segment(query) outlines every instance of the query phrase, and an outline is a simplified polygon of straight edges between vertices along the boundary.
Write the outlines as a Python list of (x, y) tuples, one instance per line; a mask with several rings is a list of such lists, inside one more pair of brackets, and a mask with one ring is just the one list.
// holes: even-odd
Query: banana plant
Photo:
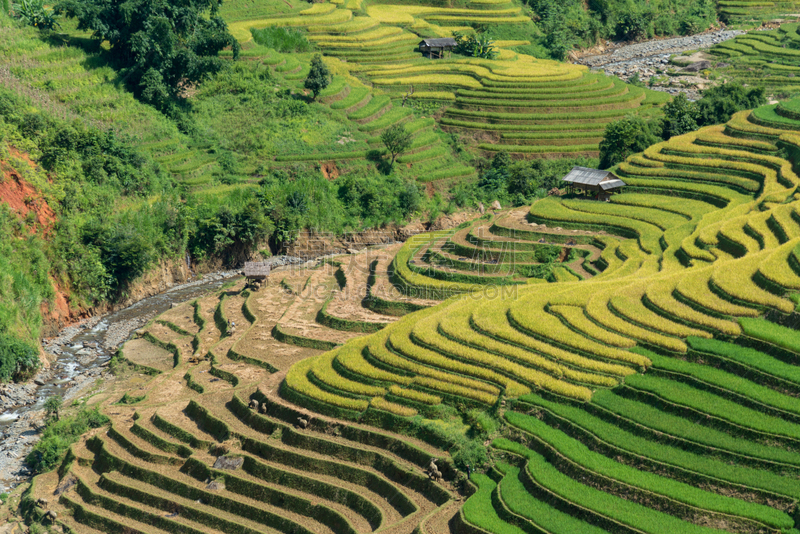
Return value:
[(59, 26), (54, 12), (45, 7), (43, 0), (21, 0), (21, 2), (12, 4), (12, 11), (17, 18), (28, 25), (36, 27), (41, 30), (51, 30)]

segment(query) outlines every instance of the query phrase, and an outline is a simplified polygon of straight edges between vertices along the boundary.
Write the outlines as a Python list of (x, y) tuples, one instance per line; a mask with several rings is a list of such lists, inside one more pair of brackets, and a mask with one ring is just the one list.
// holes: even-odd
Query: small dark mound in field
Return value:
[(235, 470), (241, 467), (243, 463), (243, 458), (239, 457), (234, 458), (223, 456), (218, 458), (215, 462), (213, 466), (216, 469), (220, 469)]

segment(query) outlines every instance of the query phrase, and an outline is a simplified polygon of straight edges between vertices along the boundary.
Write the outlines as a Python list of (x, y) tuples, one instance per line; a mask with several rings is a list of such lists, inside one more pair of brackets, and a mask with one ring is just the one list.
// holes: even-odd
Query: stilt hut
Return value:
[(422, 40), (419, 44), (419, 49), (423, 54), (427, 54), (430, 59), (439, 59), (443, 58), (445, 53), (450, 54), (457, 45), (455, 38), (429, 38)]
[(626, 184), (614, 174), (608, 171), (576, 166), (561, 180), (567, 183), (568, 192), (574, 193), (578, 191), (595, 196), (599, 200), (608, 200), (613, 193), (620, 192)]
[(248, 284), (252, 284), (256, 282), (260, 283), (267, 280), (270, 274), (270, 264), (266, 262), (245, 262), (243, 273)]

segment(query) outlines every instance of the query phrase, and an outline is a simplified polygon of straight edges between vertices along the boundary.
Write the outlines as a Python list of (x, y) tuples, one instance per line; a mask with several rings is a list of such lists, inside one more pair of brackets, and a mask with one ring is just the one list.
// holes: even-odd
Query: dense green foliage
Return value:
[(453, 35), (457, 42), (457, 45), (454, 51), (459, 54), (465, 55), (469, 57), (475, 57), (489, 59), (495, 59), (497, 55), (497, 51), (493, 45), (493, 42), (487, 33), (473, 34), (466, 35), (455, 31)]
[(612, 122), (606, 128), (603, 140), (600, 144), (600, 168), (609, 168), (623, 161), (629, 156), (641, 151), (660, 140), (660, 131), (654, 132), (653, 122), (647, 121), (640, 116), (631, 115), (622, 119)]
[(312, 99), (316, 99), (319, 93), (323, 90), (330, 84), (331, 80), (330, 72), (322, 60), (321, 55), (317, 54), (312, 57), (309, 74), (305, 81), (304, 86), (307, 89), (312, 92)]
[[(59, 218), (55, 234), (48, 244), (33, 237), (28, 238), (31, 257), (37, 259), (28, 272), (37, 274), (39, 287), (47, 287), (46, 273), (50, 270), (58, 280), (71, 287), (79, 301), (94, 302), (114, 297), (124, 286), (125, 282), (140, 274), (158, 257), (180, 253), (183, 249), (186, 238), (178, 216), (181, 209), (171, 181), (155, 165), (113, 132), (105, 132), (78, 122), (69, 123), (29, 107), (24, 100), (5, 90), (0, 101), (0, 127), (4, 131), (7, 143), (28, 151), (48, 174), (59, 178), (50, 182), (43, 172), (31, 173), (22, 168), (17, 170), (30, 176), (30, 181), (43, 192)], [(149, 204), (138, 204), (136, 198), (159, 193), (162, 200)], [(109, 208), (124, 202), (129, 204), (128, 209), (114, 212)], [(40, 299), (52, 297), (52, 290), (39, 290)]]
[(64, 0), (55, 5), (55, 11), (78, 19), (78, 29), (91, 31), (96, 39), (110, 42), (112, 58), (124, 73), (128, 86), (143, 99), (162, 109), (169, 109), (182, 95), (182, 88), (187, 84), (197, 83), (210, 74), (221, 70), (225, 64), (217, 54), (226, 47), (232, 47), (235, 58), (238, 54), (240, 44), (229, 34), (226, 24), (218, 14), (221, 2), (217, 0), (187, 0), (175, 3), (164, 0), (138, 0), (124, 2), (119, 0)]
[(682, 92), (663, 107), (663, 118), (658, 118), (646, 120), (639, 116), (629, 116), (610, 123), (606, 128), (603, 140), (600, 144), (600, 168), (608, 168), (625, 160), (628, 156), (642, 151), (646, 148), (662, 140), (694, 131), (701, 127), (724, 123), (730, 120), (733, 114), (742, 110), (755, 108), (766, 103), (764, 87), (744, 87), (738, 83), (732, 82), (705, 90), (701, 99), (696, 102), (689, 101)]
[(262, 29), (252, 29), (253, 40), (260, 45), (281, 52), (309, 52), (312, 48), (305, 34), (294, 28), (278, 27), (269, 26)]
[(299, 167), (287, 171), (277, 170), (262, 179), (260, 189), (257, 194), (264, 209), (275, 225), (274, 239), (277, 244), (288, 244), (296, 238), (299, 230), (306, 228), (322, 231), (343, 232), (365, 227), (377, 227), (387, 223), (400, 222), (406, 217), (423, 208), (421, 186), (393, 174), (384, 175), (370, 169), (349, 173), (332, 182), (305, 167)]
[(725, 84), (704, 90), (701, 98), (696, 102), (691, 102), (682, 93), (664, 106), (664, 118), (662, 122), (662, 138), (666, 140), (673, 136), (679, 135), (695, 130), (700, 127), (724, 123), (730, 120), (733, 114), (739, 111), (747, 109), (754, 109), (767, 103), (763, 87), (751, 87), (747, 88), (735, 82)]
[(0, 382), (6, 382), (13, 378), (28, 378), (39, 366), (39, 362), (37, 353), (35, 348), (28, 343), (4, 333), (0, 333)]
[(700, 125), (722, 124), (730, 120), (733, 114), (744, 109), (754, 109), (767, 103), (764, 87), (745, 87), (738, 83), (728, 83), (723, 85), (712, 87), (704, 91), (701, 99), (696, 103), (698, 112), (698, 121)]
[(105, 425), (109, 422), (108, 416), (103, 415), (96, 407), (92, 409), (84, 408), (74, 415), (57, 420), (51, 418), (40, 439), (26, 458), (26, 463), (36, 472), (46, 472), (58, 466), (69, 447), (73, 443), (84, 433), (93, 428), (98, 428)]
[(543, 159), (512, 161), (506, 152), (498, 152), (490, 162), (483, 162), (479, 181), (475, 184), (461, 184), (455, 187), (452, 193), (454, 202), (460, 206), (498, 200), (504, 208), (508, 205), (528, 205), (533, 199), (545, 196), (550, 189), (561, 186), (561, 180), (574, 165), (593, 167), (597, 165), (596, 160), (581, 157), (577, 158)]
[(557, 59), (563, 59), (572, 48), (593, 46), (601, 39), (616, 39), (637, 40), (656, 36), (687, 35), (704, 31), (716, 21), (716, 6), (712, 0), (655, 0), (646, 2), (642, 0), (592, 0), (585, 2), (578, 0), (569, 0), (562, 2), (553, 2), (549, 0), (528, 0), (528, 4), (539, 18), (538, 25), (543, 35), (539, 42)]
[(680, 93), (671, 101), (664, 106), (664, 118), (662, 122), (662, 137), (666, 140), (672, 137), (684, 134), (698, 129), (699, 125), (698, 121), (699, 117), (699, 113), (695, 104), (687, 99), (684, 93)]
[(13, 3), (12, 8), (15, 16), (28, 25), (33, 26), (41, 30), (52, 30), (58, 26), (55, 15), (52, 9), (45, 7), (43, 0), (21, 0), (21, 3)]

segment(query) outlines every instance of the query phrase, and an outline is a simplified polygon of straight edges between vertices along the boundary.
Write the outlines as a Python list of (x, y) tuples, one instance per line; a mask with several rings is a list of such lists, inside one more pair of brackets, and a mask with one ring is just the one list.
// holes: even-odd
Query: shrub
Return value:
[(19, 380), (30, 378), (40, 366), (37, 350), (32, 346), (16, 338), (4, 333), (0, 333), (0, 382), (6, 382), (12, 379)]
[(277, 26), (269, 26), (262, 29), (255, 29), (251, 30), (252, 35), (255, 42), (261, 45), (283, 53), (292, 52), (308, 52), (312, 49), (312, 45), (305, 36), (305, 34), (296, 29)]
[(454, 51), (459, 54), (474, 57), (488, 59), (495, 59), (497, 55), (497, 51), (493, 45), (493, 40), (485, 33), (466, 35), (457, 31), (452, 34), (457, 43)]
[[(33, 26), (41, 30), (52, 30), (59, 27), (53, 10), (46, 8), (43, 0), (21, 0), (21, 3), (14, 3), (11, 7), (15, 16), (28, 25)], [(5, 10), (9, 10), (7, 4), (4, 4)]]
[(32, 451), (26, 456), (26, 463), (36, 472), (40, 473), (48, 471), (56, 467), (60, 462), (70, 445), (79, 439), (82, 434), (93, 428), (98, 428), (109, 423), (109, 418), (99, 412), (98, 406), (93, 409), (84, 408), (75, 415), (56, 420), (51, 419)]
[(63, 400), (59, 395), (55, 395), (50, 397), (45, 401), (44, 406), (45, 411), (46, 415), (46, 419), (50, 420), (59, 421), (60, 417), (60, 412), (62, 405)]
[(659, 138), (654, 130), (658, 130), (658, 124), (654, 122), (647, 122), (641, 116), (630, 115), (606, 125), (603, 140), (599, 143), (600, 157), (600, 168), (607, 169), (623, 161), (631, 155), (642, 151), (646, 148), (658, 142)]

